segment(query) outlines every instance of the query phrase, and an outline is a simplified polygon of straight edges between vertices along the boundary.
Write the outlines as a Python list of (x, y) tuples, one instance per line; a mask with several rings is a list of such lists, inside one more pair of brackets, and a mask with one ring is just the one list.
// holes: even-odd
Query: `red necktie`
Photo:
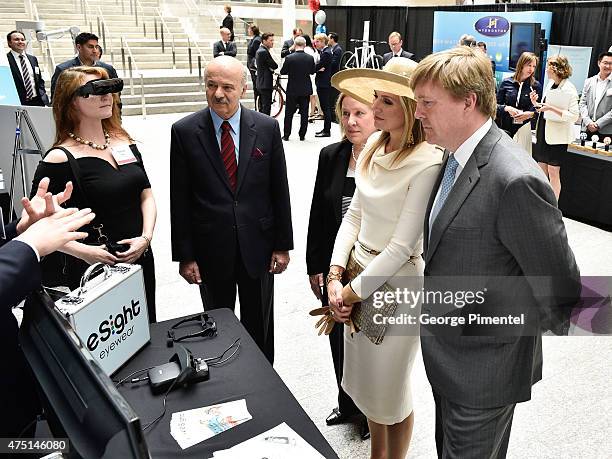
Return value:
[(234, 192), (236, 189), (236, 179), (237, 165), (234, 142), (230, 132), (231, 128), (230, 123), (224, 120), (221, 126), (222, 131), (221, 138), (221, 156), (228, 175), (229, 182)]

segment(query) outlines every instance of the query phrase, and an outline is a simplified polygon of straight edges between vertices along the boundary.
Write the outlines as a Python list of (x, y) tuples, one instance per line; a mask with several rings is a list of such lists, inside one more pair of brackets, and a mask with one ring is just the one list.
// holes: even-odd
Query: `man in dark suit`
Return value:
[(14, 30), (7, 34), (7, 43), (11, 51), (7, 52), (7, 56), (21, 105), (28, 106), (45, 106), (49, 105), (49, 100), (45, 88), (45, 84), (41, 74), (41, 70), (36, 57), (32, 55), (26, 54), (27, 41), (25, 36), (22, 32)]
[(315, 82), (320, 104), (324, 117), (324, 124), (323, 129), (315, 134), (315, 137), (330, 137), (332, 114), (333, 108), (331, 104), (332, 89), (331, 82), (332, 63), (333, 59), (331, 48), (327, 46), (328, 38), (326, 34), (315, 34), (313, 43), (315, 47), (320, 53), (320, 59), (315, 68), (316, 70)]
[(259, 111), (270, 116), (272, 99), (272, 90), (274, 85), (273, 78), (273, 71), (278, 68), (278, 65), (271, 56), (270, 51), (274, 44), (274, 33), (264, 33), (262, 36), (262, 42), (256, 53), (257, 81), (257, 89), (259, 93)]
[(213, 44), (213, 54), (215, 58), (223, 55), (227, 56), (236, 57), (237, 53), (237, 48), (235, 43), (230, 40), (231, 33), (229, 29), (225, 28), (220, 29), (221, 40)]
[(258, 96), (257, 85), (257, 76), (256, 57), (256, 53), (258, 49), (261, 44), (261, 37), (259, 29), (256, 24), (250, 24), (248, 28), (248, 34), (252, 37), (248, 44), (247, 51), (247, 67), (250, 73), (253, 87), (254, 99), (256, 100)]
[[(424, 224), (425, 289), (453, 293), (457, 290), (481, 291), (482, 301), (449, 304), (433, 301), (422, 304), (422, 317), (466, 319), (471, 313), (495, 320), (510, 316), (513, 320), (500, 321), (501, 325), (421, 326), (423, 360), (436, 405), (436, 440), (439, 457), (450, 458), (480, 457), (501, 458), (506, 456), (515, 404), (531, 399), (531, 386), (542, 378), (541, 329), (564, 331), (568, 308), (580, 295), (580, 277), (555, 197), (546, 177), (531, 158), (521, 153), (521, 148), (491, 122), (497, 109), (489, 59), (477, 49), (461, 46), (425, 57), (413, 73), (411, 83), (417, 99), (416, 118), (422, 122), (428, 142), (445, 147), (445, 158), (440, 175), (431, 193)], [(450, 287), (443, 281), (452, 277), (460, 283)]]
[(398, 32), (393, 32), (388, 36), (388, 41), (389, 47), (391, 51), (384, 54), (383, 59), (383, 65), (385, 65), (391, 58), (396, 57), (403, 57), (413, 59), (414, 54), (409, 52), (402, 49), (403, 44), (402, 35)]
[(288, 75), (288, 79), (286, 92), (287, 96), (287, 104), (285, 109), (284, 128), (284, 133), (283, 140), (289, 140), (292, 128), (292, 119), (299, 106), (300, 118), (300, 122), (299, 137), (302, 142), (305, 138), (308, 125), (308, 106), (312, 89), (310, 75), (315, 73), (315, 66), (314, 59), (303, 51), (306, 45), (306, 40), (301, 36), (295, 38), (295, 52), (286, 57), (280, 72), (281, 74)]
[[(332, 54), (331, 77), (340, 70), (340, 62), (343, 54), (343, 50), (338, 42), (339, 38), (337, 33), (331, 31), (328, 35), (328, 44), (331, 49)], [(330, 101), (331, 111), (331, 118), (333, 122), (337, 123), (336, 114), (334, 109), (336, 105), (336, 102), (339, 96), (339, 91), (332, 86), (331, 89)]]
[(236, 58), (222, 56), (210, 62), (204, 74), (208, 107), (175, 123), (171, 132), (171, 168), (170, 172), (172, 248), (173, 260), (180, 262), (179, 273), (190, 283), (199, 284), (205, 310), (222, 307), (234, 309), (237, 285), (240, 301), (240, 317), (243, 324), (271, 363), (274, 355), (273, 296), (273, 275), (283, 272), (289, 262), (289, 250), (293, 249), (291, 213), (285, 161), (279, 126), (276, 120), (243, 107), (239, 102), (246, 90), (246, 70)]
[(229, 41), (234, 41), (234, 32), (233, 30), (234, 22), (233, 18), (231, 14), (231, 6), (228, 4), (224, 6), (224, 10), (227, 14), (226, 15), (222, 21), (222, 24), (220, 28), (225, 28), (229, 30), (230, 32), (230, 36)]
[(292, 32), (293, 37), (290, 39), (284, 41), (281, 51), (281, 58), (285, 58), (289, 55), (294, 52), (295, 48), (294, 43), (295, 38), (304, 34), (301, 28), (294, 28)]
[(5, 371), (0, 381), (0, 404), (2, 411), (0, 418), (0, 433), (2, 437), (33, 437), (35, 425), (31, 423), (40, 411), (40, 405), (36, 395), (34, 379), (23, 355), (18, 339), (18, 324), (11, 310), (31, 292), (39, 286), (41, 281), (41, 271), (38, 263), (41, 256), (47, 255), (70, 241), (84, 238), (88, 234), (75, 231), (90, 222), (94, 216), (89, 210), (76, 212), (76, 209), (59, 210), (58, 205), (68, 199), (73, 188), (69, 184), (62, 193), (54, 197), (47, 191), (49, 180), (44, 178), (40, 183), (36, 194), (30, 202), (24, 198), (24, 211), (20, 220), (9, 224), (3, 232), (0, 221), (0, 240), (0, 343), (4, 363), (10, 371)]
[(57, 65), (51, 80), (51, 98), (52, 98), (58, 78), (62, 71), (66, 69), (83, 65), (101, 67), (105, 69), (108, 73), (110, 78), (118, 78), (117, 73), (112, 65), (96, 60), (98, 53), (97, 47), (98, 45), (98, 38), (95, 34), (85, 32), (78, 34), (75, 39), (75, 43), (78, 53), (76, 57)]

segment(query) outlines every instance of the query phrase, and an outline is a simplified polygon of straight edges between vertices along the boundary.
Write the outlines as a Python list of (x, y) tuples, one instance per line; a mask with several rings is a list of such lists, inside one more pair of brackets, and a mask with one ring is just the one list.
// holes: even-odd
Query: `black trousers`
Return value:
[(284, 136), (289, 137), (292, 130), (292, 120), (295, 113), (298, 108), (300, 113), (300, 123), (299, 136), (303, 138), (306, 134), (308, 125), (308, 115), (309, 95), (299, 96), (287, 95), (287, 103), (285, 108), (284, 129)]
[(272, 94), (272, 89), (258, 89), (259, 97), (259, 111), (265, 114), (270, 115), (271, 110)]
[(331, 107), (331, 118), (334, 123), (339, 123), (336, 116), (335, 105), (336, 107), (337, 100), (340, 94), (338, 90), (332, 86), (331, 91), (330, 105)]
[(257, 99), (259, 92), (258, 94), (257, 86), (257, 82), (256, 84), (257, 78), (256, 71), (254, 70), (249, 69), (250, 74), (251, 76), (253, 89), (254, 99)]
[(466, 407), (455, 403), (434, 391), (433, 393), (436, 407), (436, 426), (435, 435), (438, 457), (442, 459), (454, 459), (479, 458), (502, 459), (506, 457), (514, 411), (516, 404), (512, 404), (500, 407), (480, 409)]
[(40, 96), (37, 96), (22, 104), (24, 106), (45, 106), (45, 105)]
[(332, 357), (338, 390), (338, 408), (341, 413), (350, 416), (360, 413), (359, 409), (355, 404), (350, 396), (345, 392), (341, 386), (341, 382), (343, 377), (344, 345), (344, 325), (336, 322), (329, 336), (329, 340)]
[(205, 311), (217, 308), (229, 308), (234, 312), (237, 286), (240, 305), (240, 321), (271, 364), (274, 358), (274, 333), (273, 312), (274, 276), (266, 271), (258, 279), (250, 277), (244, 265), (240, 252), (236, 257), (233, 273), (228, 277), (221, 279), (208, 280), (204, 277), (200, 286), (200, 291)]
[(317, 92), (324, 117), (324, 123), (323, 132), (330, 132), (331, 128), (332, 114), (332, 107), (331, 102), (332, 92), (332, 88), (321, 88), (317, 87)]

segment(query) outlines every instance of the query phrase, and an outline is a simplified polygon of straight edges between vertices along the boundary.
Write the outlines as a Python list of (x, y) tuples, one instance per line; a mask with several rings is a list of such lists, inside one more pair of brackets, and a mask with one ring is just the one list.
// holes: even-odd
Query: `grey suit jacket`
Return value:
[(612, 82), (607, 80), (604, 94), (597, 106), (595, 106), (596, 98), (596, 89), (598, 76), (596, 75), (585, 81), (584, 87), (580, 99), (579, 104), (580, 114), (582, 118), (582, 126), (584, 130), (590, 122), (595, 122), (599, 127), (599, 133), (607, 135), (612, 135)]
[[(383, 65), (385, 65), (393, 56), (393, 52), (389, 52), (384, 54), (383, 59)], [(409, 59), (413, 59), (414, 55), (414, 54), (409, 52), (402, 49), (401, 57), (404, 57)]]
[[(452, 333), (441, 336), (422, 326), (422, 351), (427, 374), (434, 391), (460, 405), (478, 408), (492, 408), (530, 399), (532, 386), (542, 376), (541, 328), (552, 328), (569, 308), (558, 307), (576, 302), (580, 289), (579, 272), (567, 240), (564, 224), (550, 185), (536, 163), (494, 124), (477, 147), (459, 176), (429, 232), (429, 215), (444, 172), (445, 162), (431, 196), (424, 225), (425, 286), (427, 290), (445, 275), (456, 279), (460, 276), (481, 277), (478, 285), (486, 287), (485, 303), (462, 307), (423, 303), (422, 313), (434, 316), (480, 313), (484, 315), (525, 314), (527, 324), (521, 333), (515, 328), (512, 335), (498, 336), (508, 332), (509, 327), (453, 327)], [(534, 280), (532, 276), (546, 276), (546, 282)]]

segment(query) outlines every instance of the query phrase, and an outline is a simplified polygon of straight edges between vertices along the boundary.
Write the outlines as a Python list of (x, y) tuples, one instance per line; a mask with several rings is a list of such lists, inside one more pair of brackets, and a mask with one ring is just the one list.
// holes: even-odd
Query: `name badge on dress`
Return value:
[(137, 160), (132, 151), (128, 145), (121, 145), (123, 146), (112, 147), (111, 150), (112, 155), (116, 162), (120, 166), (137, 162)]

